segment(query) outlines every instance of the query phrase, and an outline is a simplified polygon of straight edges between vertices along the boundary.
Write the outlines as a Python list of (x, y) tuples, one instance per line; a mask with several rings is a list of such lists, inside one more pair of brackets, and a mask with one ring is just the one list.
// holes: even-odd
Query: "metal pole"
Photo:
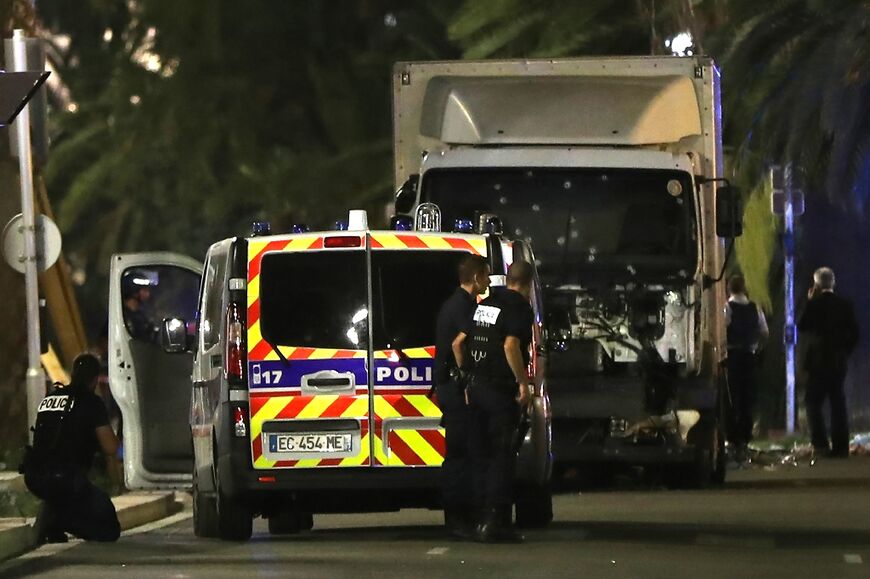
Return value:
[(784, 183), (785, 187), (784, 204), (784, 228), (783, 243), (784, 265), (784, 308), (785, 312), (784, 331), (786, 390), (786, 429), (788, 434), (793, 434), (795, 430), (795, 349), (796, 339), (794, 289), (794, 211), (792, 195), (793, 185), (793, 178), (792, 165), (787, 163), (784, 170)]
[[(22, 221), (24, 229), (26, 314), (28, 338), (27, 342), (28, 364), (26, 383), (28, 418), (28, 429), (35, 424), (38, 405), (45, 394), (45, 375), (41, 363), (37, 253), (35, 231), (35, 217), (33, 187), (29, 105), (26, 105), (15, 120), (17, 138), (21, 192)], [(13, 46), (14, 68), (17, 73), (27, 71), (26, 42), (23, 30), (17, 29), (13, 33)]]

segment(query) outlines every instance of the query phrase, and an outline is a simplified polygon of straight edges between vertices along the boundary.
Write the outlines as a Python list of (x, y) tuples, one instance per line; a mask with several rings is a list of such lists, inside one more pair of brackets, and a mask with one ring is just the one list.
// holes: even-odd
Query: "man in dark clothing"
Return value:
[[(533, 268), (528, 262), (513, 263), (508, 273), (506, 291), (495, 292), (476, 307), (473, 318), (473, 325), (467, 338), (471, 370), (467, 392), (471, 415), (470, 431), (475, 501), (483, 513), (483, 518), (476, 531), (476, 540), (483, 542), (521, 542), (523, 538), (512, 525), (513, 486), (517, 453), (515, 445), (521, 410), (531, 402), (530, 381), (527, 370), (534, 317), (529, 301), (533, 278)], [(466, 358), (462, 348), (466, 340), (466, 333), (460, 333), (452, 346), (457, 360), (463, 368)]]
[(443, 500), (446, 525), (450, 534), (458, 538), (470, 538), (473, 531), (473, 510), (471, 472), (469, 461), (468, 437), (469, 410), (465, 398), (465, 385), (459, 374), (451, 345), (461, 332), (468, 333), (478, 296), (489, 288), (489, 268), (485, 258), (477, 255), (468, 255), (459, 262), (458, 271), (460, 286), (442, 306), (437, 317), (436, 328), (435, 381), (438, 403), (443, 415), (442, 424), (445, 428), (446, 454), (443, 466)]
[(130, 335), (135, 339), (152, 342), (157, 339), (157, 329), (147, 313), (147, 305), (151, 298), (151, 281), (145, 274), (135, 270), (131, 272), (126, 272), (122, 280), (122, 302), (124, 314), (124, 321)]
[(28, 489), (44, 501), (43, 509), (37, 520), (38, 541), (65, 542), (67, 532), (84, 539), (109, 542), (118, 540), (120, 528), (115, 509), (108, 495), (90, 482), (87, 477), (96, 451), (100, 450), (107, 455), (107, 465), (111, 465), (118, 447), (118, 441), (110, 426), (104, 403), (94, 392), (100, 370), (100, 362), (91, 354), (81, 354), (74, 362), (69, 386), (58, 385), (39, 405), (34, 435), (33, 447), (29, 450), (22, 469)]
[[(817, 453), (840, 458), (849, 457), (849, 430), (844, 387), (848, 358), (858, 343), (859, 333), (858, 325), (850, 302), (834, 294), (835, 281), (834, 272), (824, 266), (814, 272), (814, 284), (809, 293), (809, 300), (797, 326), (803, 339), (807, 339), (804, 367), (808, 375), (806, 395), (807, 414), (813, 447)], [(827, 397), (831, 411), (831, 446), (829, 442), (822, 407)]]
[(725, 307), (725, 316), (727, 331), (727, 369), (729, 400), (728, 439), (733, 458), (740, 464), (747, 459), (747, 445), (752, 439), (754, 403), (756, 396), (756, 354), (761, 340), (768, 338), (769, 332), (765, 317), (760, 308), (747, 297), (744, 278), (738, 274), (728, 280), (729, 299)]

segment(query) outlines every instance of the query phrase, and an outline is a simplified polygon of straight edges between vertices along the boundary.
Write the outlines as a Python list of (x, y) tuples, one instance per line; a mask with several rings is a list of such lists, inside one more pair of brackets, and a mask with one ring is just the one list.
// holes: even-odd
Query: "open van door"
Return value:
[(191, 385), (192, 353), (170, 354), (164, 351), (160, 342), (160, 329), (165, 318), (179, 318), (194, 324), (202, 270), (201, 263), (189, 257), (168, 253), (114, 254), (111, 259), (109, 302), (109, 379), (111, 391), (122, 413), (122, 437), (126, 486), (133, 489), (190, 487), (193, 457), (189, 420)]

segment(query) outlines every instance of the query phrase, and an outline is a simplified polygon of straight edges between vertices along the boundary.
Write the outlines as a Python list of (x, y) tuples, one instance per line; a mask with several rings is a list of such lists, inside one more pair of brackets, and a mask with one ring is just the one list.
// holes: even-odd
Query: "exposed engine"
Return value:
[(552, 347), (570, 351), (576, 370), (583, 374), (625, 373), (629, 366), (643, 379), (645, 388), (644, 406), (652, 414), (664, 414), (673, 409), (675, 377), (693, 368), (695, 325), (691, 287), (628, 283), (624, 285), (600, 286), (562, 286), (549, 291), (549, 328)]

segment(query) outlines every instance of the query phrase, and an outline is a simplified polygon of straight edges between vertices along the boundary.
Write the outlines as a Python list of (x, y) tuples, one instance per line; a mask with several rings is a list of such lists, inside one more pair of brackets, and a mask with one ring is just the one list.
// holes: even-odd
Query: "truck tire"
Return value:
[(550, 487), (532, 486), (518, 488), (515, 502), (516, 514), (516, 525), (521, 528), (543, 528), (549, 525), (553, 518), (552, 495)]
[(268, 517), (268, 526), (270, 534), (275, 535), (282, 535), (295, 534), (304, 531), (310, 530), (313, 526), (313, 515), (310, 513), (292, 511), (275, 515)]
[(702, 418), (701, 422), (689, 432), (688, 442), (695, 447), (695, 456), (691, 463), (677, 468), (670, 474), (669, 480), (672, 487), (683, 489), (703, 489), (724, 480), (725, 466), (724, 439), (720, 422), (715, 414)]
[(219, 536), (217, 507), (215, 496), (204, 493), (199, 490), (199, 486), (196, 474), (194, 472), (193, 491), (193, 515), (194, 533), (196, 537), (205, 538), (216, 538)]

